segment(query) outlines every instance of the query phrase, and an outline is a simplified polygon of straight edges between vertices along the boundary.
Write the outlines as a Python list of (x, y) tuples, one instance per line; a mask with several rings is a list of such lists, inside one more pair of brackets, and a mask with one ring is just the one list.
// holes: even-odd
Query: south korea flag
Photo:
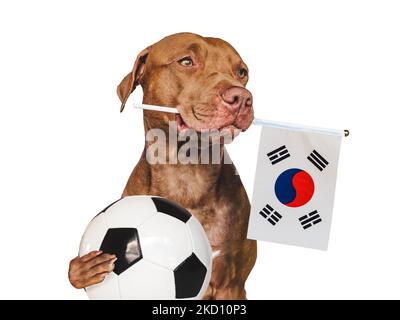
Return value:
[(332, 216), (338, 161), (342, 134), (338, 130), (326, 131), (300, 127), (280, 126), (263, 126), (261, 133), (259, 151), (248, 233), (248, 238), (294, 245), (318, 249), (327, 250)]

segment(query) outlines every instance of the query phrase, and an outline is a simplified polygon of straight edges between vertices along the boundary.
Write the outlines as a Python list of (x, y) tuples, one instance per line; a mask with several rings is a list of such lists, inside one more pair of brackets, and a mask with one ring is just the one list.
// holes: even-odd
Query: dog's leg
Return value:
[(245, 283), (255, 263), (257, 254), (256, 253), (257, 248), (255, 240), (246, 240), (241, 243), (239, 250), (229, 249), (231, 250), (221, 250), (220, 254), (214, 254), (212, 273), (210, 284), (203, 298), (205, 300), (242, 300), (246, 299)]
[(224, 288), (219, 290), (217, 289), (214, 294), (214, 299), (217, 300), (246, 300), (246, 292), (244, 288), (244, 284), (240, 284), (242, 285), (237, 285)]
[(203, 300), (246, 300), (246, 291), (244, 288), (244, 283), (240, 284), (234, 284), (228, 287), (225, 287), (217, 288), (211, 284), (208, 288), (205, 295), (203, 296)]
[(218, 288), (212, 285), (209, 286), (205, 294), (202, 299), (205, 300), (246, 300), (246, 292), (244, 288), (244, 284), (239, 285), (238, 283), (237, 285), (233, 285), (228, 287)]
[(205, 294), (202, 298), (202, 300), (215, 300), (215, 291), (213, 286), (211, 285), (210, 284)]

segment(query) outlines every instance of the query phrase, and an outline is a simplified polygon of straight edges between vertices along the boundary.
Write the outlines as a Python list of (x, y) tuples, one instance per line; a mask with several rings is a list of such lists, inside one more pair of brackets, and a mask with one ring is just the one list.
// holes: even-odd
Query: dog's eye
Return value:
[(194, 63), (193, 62), (192, 58), (188, 57), (186, 57), (178, 61), (182, 66), (189, 67), (193, 66)]
[(238, 74), (241, 79), (245, 78), (248, 74), (248, 73), (247, 69), (243, 68), (241, 68), (238, 73)]

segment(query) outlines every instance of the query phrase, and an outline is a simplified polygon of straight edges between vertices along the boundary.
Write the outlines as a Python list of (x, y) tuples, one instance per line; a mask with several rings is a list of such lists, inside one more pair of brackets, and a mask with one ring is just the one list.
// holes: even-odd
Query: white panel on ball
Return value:
[(211, 269), (212, 257), (212, 250), (208, 240), (208, 238), (202, 226), (198, 220), (193, 217), (191, 217), (186, 224), (189, 229), (189, 234), (190, 234), (193, 247), (193, 251), (200, 260), (207, 268), (207, 269)]
[(98, 250), (100, 248), (102, 240), (107, 231), (106, 225), (104, 219), (104, 214), (100, 214), (91, 221), (87, 227), (80, 243), (79, 256), (82, 256), (92, 251)]
[(158, 213), (141, 225), (139, 232), (139, 236), (143, 257), (147, 260), (166, 267), (173, 270), (192, 253), (192, 248), (191, 239), (188, 233), (185, 223), (171, 216), (162, 213)]
[[(155, 206), (153, 202), (150, 197), (146, 196), (129, 196), (123, 198), (115, 203), (109, 208), (106, 211), (105, 217), (108, 228), (137, 227), (148, 219), (155, 214), (156, 210)], [(107, 218), (107, 212), (112, 212), (112, 219)]]
[(111, 273), (107, 275), (103, 282), (95, 285), (90, 286), (86, 288), (86, 292), (88, 296), (91, 300), (117, 300), (121, 299), (119, 290), (118, 277), (115, 273), (111, 272)]
[(119, 283), (121, 299), (127, 300), (140, 299), (158, 299), (162, 300), (167, 299), (175, 299), (175, 290), (174, 275), (172, 271), (145, 260), (143, 259), (137, 263), (119, 276)]

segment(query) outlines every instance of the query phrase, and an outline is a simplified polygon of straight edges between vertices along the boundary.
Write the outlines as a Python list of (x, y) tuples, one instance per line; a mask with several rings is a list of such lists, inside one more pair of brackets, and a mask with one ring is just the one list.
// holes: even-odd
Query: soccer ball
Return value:
[(204, 294), (210, 281), (212, 258), (211, 247), (205, 232), (198, 220), (185, 209), (173, 202), (164, 198), (151, 196), (129, 196), (116, 201), (98, 214), (89, 224), (81, 240), (79, 255), (84, 255), (94, 250), (101, 250), (105, 253), (115, 254), (117, 258), (114, 269), (101, 283), (86, 288), (86, 292), (90, 299), (200, 299)]

